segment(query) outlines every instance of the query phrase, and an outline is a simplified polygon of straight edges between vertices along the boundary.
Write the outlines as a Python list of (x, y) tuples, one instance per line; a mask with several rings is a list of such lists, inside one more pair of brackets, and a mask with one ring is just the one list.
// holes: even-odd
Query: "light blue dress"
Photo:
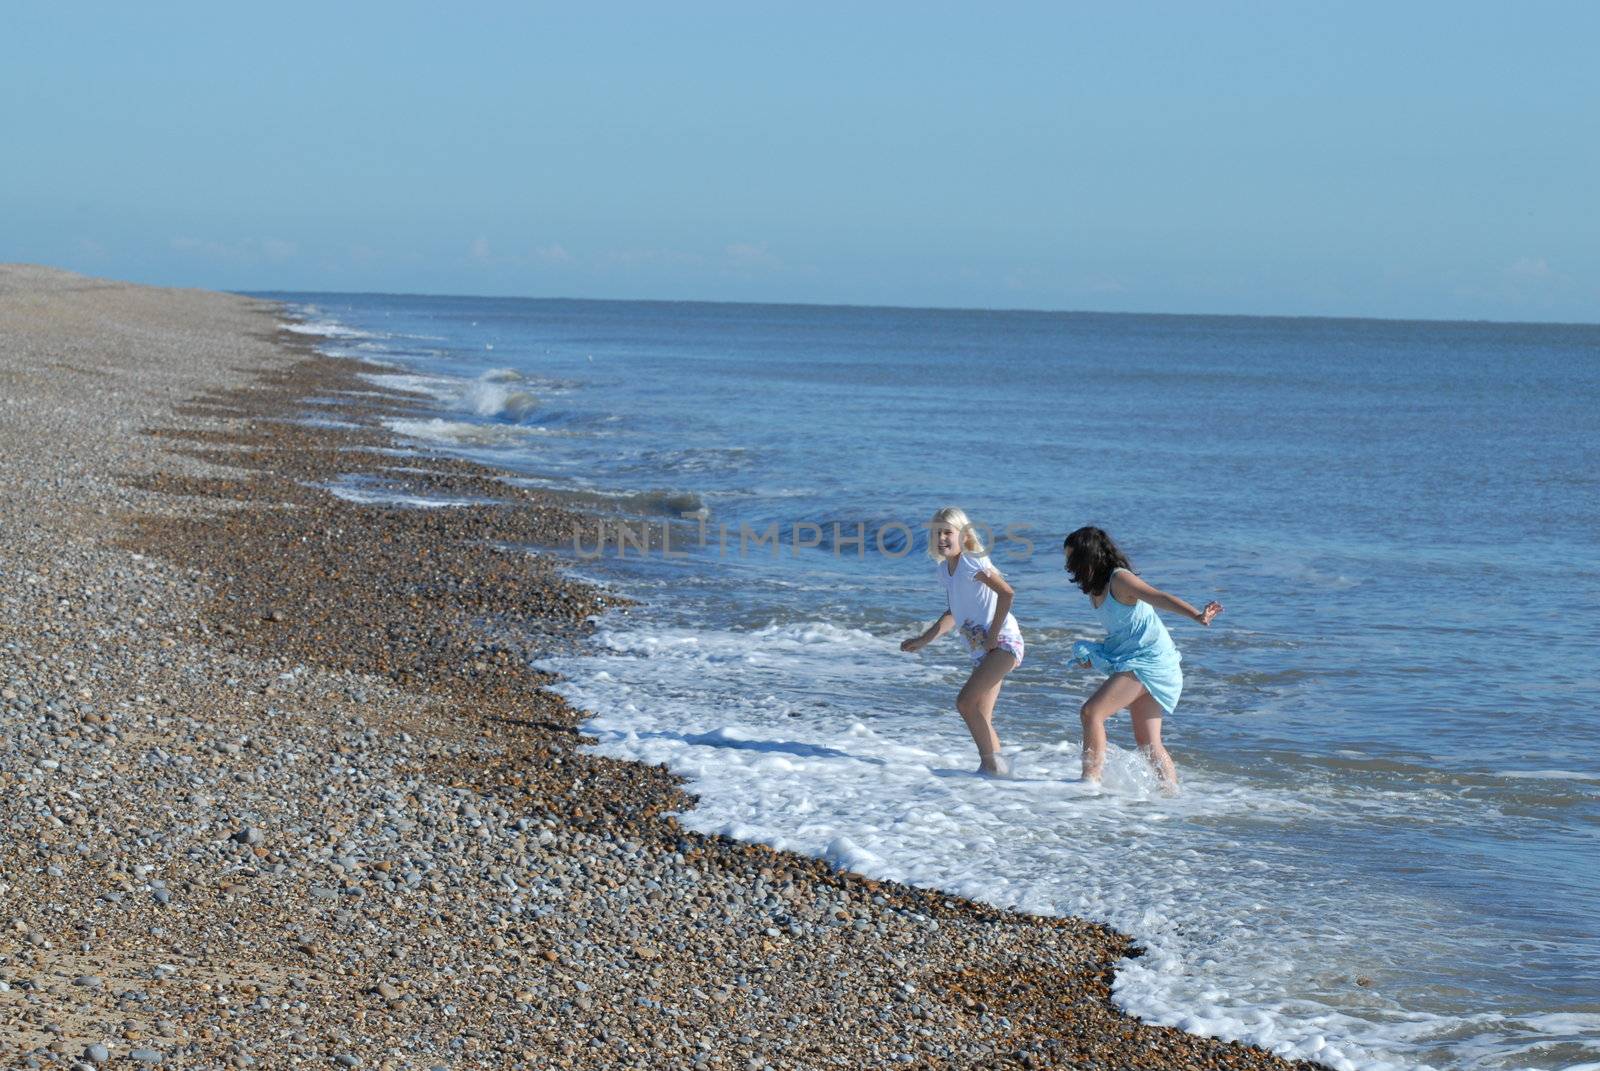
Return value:
[(1171, 714), (1177, 705), (1183, 686), (1181, 657), (1164, 624), (1152, 606), (1142, 600), (1129, 607), (1113, 597), (1108, 583), (1104, 601), (1095, 610), (1108, 635), (1103, 642), (1076, 641), (1073, 646), (1073, 655), (1076, 661), (1089, 661), (1096, 669), (1106, 673), (1132, 672), (1167, 714)]

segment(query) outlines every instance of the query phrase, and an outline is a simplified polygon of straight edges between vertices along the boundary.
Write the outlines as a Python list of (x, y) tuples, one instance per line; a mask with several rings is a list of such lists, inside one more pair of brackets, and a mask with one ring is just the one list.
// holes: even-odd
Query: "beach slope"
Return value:
[[(390, 454), (378, 419), (406, 400), (373, 396), (357, 362), (320, 357), (272, 304), (232, 295), (131, 286), (37, 267), (0, 266), (0, 797), (0, 1047), (17, 1067), (133, 1060), (165, 1067), (602, 1068), (1061, 1067), (1288, 1068), (1260, 1051), (1130, 1021), (1109, 1002), (1116, 963), (1134, 951), (1125, 937), (1081, 920), (1032, 918), (838, 872), (818, 861), (683, 831), (670, 815), (694, 805), (667, 772), (583, 754), (581, 721), (528, 662), (581, 636), (594, 615), (627, 611), (526, 548), (558, 542), (577, 518), (556, 499), (501, 483), (482, 467), (441, 459), (422, 467)], [(472, 506), (402, 509), (339, 499), (322, 486), (354, 472)], [(321, 423), (298, 422), (315, 398)]]

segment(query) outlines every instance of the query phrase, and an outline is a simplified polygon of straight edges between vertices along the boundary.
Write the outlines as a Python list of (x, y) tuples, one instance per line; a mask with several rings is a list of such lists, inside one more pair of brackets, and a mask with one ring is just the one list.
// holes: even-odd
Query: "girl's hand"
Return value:
[(985, 647), (986, 652), (992, 652), (999, 649), (1001, 637), (997, 631), (993, 634), (988, 636), (986, 640)]
[(900, 646), (902, 652), (912, 653), (921, 649), (927, 642), (923, 637), (917, 636), (903, 641)]
[(1207, 603), (1203, 609), (1197, 614), (1195, 620), (1202, 625), (1208, 627), (1214, 618), (1223, 611), (1222, 605), (1216, 601), (1212, 601)]

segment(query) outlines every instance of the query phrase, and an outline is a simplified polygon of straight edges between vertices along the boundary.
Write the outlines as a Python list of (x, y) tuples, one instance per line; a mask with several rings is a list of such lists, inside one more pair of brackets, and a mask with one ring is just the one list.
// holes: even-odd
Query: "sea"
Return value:
[[(686, 826), (824, 858), (840, 867), (1031, 913), (1098, 919), (1136, 938), (1141, 953), (1119, 965), (1113, 999), (1139, 1018), (1342, 1068), (1600, 1068), (1600, 326), (291, 293), (272, 293), (326, 352), (378, 363), (371, 385), (416, 392), (414, 410), (387, 421), (407, 452), (477, 459), (598, 513), (622, 548), (598, 552), (599, 521), (558, 549), (572, 572), (640, 602), (602, 617), (584, 651), (544, 661), (571, 702), (592, 711), (597, 753), (671, 766), (700, 799)], [(1079, 783), (1079, 706), (1100, 681), (1068, 660), (1073, 640), (1098, 638), (1093, 610), (1062, 569), (1061, 539), (1085, 523), (1109, 530), (1147, 581), (1198, 605), (1215, 598), (1226, 608), (1211, 629), (1169, 618), (1187, 676), (1182, 701), (1162, 729), (1183, 781), (1177, 796), (1162, 795), (1120, 715), (1102, 786)], [(1012, 587), (1028, 653), (1001, 693), (994, 718), (1015, 778), (986, 780), (953, 703), (969, 664), (955, 635), (910, 655), (898, 647), (944, 611), (924, 526), (946, 504), (966, 509)], [(351, 472), (332, 491), (401, 508), (453, 508)], [(308, 399), (305, 420), (329, 420), (328, 399)]]

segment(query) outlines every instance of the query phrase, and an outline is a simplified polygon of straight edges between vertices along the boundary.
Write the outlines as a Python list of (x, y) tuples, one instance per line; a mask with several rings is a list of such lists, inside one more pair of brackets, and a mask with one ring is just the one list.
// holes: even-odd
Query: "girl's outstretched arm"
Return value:
[(991, 570), (984, 570), (975, 574), (975, 579), (995, 592), (997, 596), (997, 601), (993, 619), (989, 625), (986, 648), (991, 651), (996, 650), (999, 643), (1001, 630), (1011, 609), (1015, 592), (998, 572)]
[(903, 652), (915, 652), (946, 633), (953, 627), (953, 615), (947, 610), (926, 630), (917, 636), (903, 641), (900, 647)]
[(1157, 609), (1184, 616), (1207, 627), (1223, 609), (1220, 603), (1213, 601), (1207, 603), (1203, 609), (1197, 610), (1186, 601), (1157, 589), (1129, 571), (1119, 571), (1113, 577), (1111, 583), (1113, 596), (1118, 596), (1124, 601), (1129, 599), (1145, 601)]

